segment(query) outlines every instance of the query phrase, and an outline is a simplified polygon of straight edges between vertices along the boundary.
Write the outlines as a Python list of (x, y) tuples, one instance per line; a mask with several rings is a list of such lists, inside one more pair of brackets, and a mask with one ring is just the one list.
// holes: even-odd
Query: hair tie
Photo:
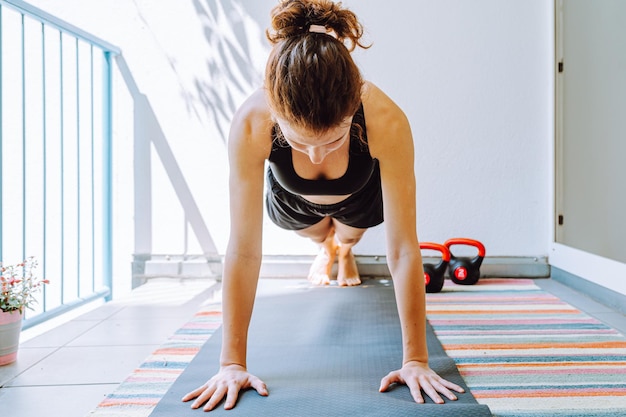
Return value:
[(321, 25), (312, 24), (309, 28), (309, 32), (325, 34), (329, 32), (328, 31), (326, 27)]

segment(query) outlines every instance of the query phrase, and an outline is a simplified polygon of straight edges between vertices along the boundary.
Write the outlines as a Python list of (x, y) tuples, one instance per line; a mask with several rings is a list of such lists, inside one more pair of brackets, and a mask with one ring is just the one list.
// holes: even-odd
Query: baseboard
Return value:
[(213, 256), (197, 255), (140, 255), (134, 254), (131, 267), (132, 271), (132, 288), (136, 288), (144, 284), (149, 280), (153, 278), (175, 278), (179, 279), (190, 278), (209, 278), (220, 280), (222, 273), (222, 258), (218, 255)]
[(567, 286), (612, 309), (626, 315), (626, 295), (614, 291), (605, 287), (553, 266), (551, 269), (551, 278)]
[[(550, 267), (545, 257), (486, 257), (480, 269), (481, 277), (528, 278), (546, 278), (550, 276)], [(264, 256), (260, 274), (261, 277), (302, 277), (307, 275), (310, 266), (314, 258), (313, 256), (275, 256)], [(364, 277), (388, 277), (390, 274), (385, 256), (369, 256), (357, 255), (356, 258), (360, 274)], [(423, 257), (424, 263), (438, 264), (441, 258), (431, 257)]]
[[(221, 277), (222, 268), (220, 256), (208, 258), (202, 255), (186, 256), (162, 255), (135, 256), (132, 266), (133, 276), (133, 288), (143, 284), (149, 279), (158, 277), (187, 278), (200, 278), (207, 277), (217, 279)], [(550, 276), (550, 266), (545, 257), (486, 257), (480, 269), (481, 277), (518, 278), (546, 278)], [(260, 278), (283, 278), (306, 277), (315, 256), (303, 255), (268, 255), (263, 257), (260, 273)], [(365, 255), (357, 255), (356, 258), (360, 274), (364, 277), (389, 277), (390, 273), (385, 256)], [(441, 258), (433, 257), (423, 257), (424, 263), (438, 264)]]

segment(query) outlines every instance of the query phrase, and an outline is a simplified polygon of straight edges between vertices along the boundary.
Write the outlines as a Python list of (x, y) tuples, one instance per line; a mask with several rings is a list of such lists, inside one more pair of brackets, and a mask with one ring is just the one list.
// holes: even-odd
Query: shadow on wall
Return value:
[(209, 47), (205, 62), (207, 71), (205, 78), (194, 77), (194, 91), (182, 91), (188, 110), (197, 112), (196, 104), (212, 115), (221, 136), (226, 141), (232, 117), (244, 98), (261, 85), (262, 77), (260, 64), (265, 61), (269, 48), (262, 31), (254, 20), (246, 12), (242, 4), (234, 1), (204, 0), (193, 0), (193, 4), (203, 26), (203, 33)]
[[(186, 44), (168, 44), (169, 29), (164, 28), (152, 9), (141, 9), (137, 1), (133, 2), (139, 17), (156, 46), (162, 62), (169, 66), (174, 76), (174, 92), (178, 91), (190, 116), (202, 121), (220, 137), (222, 145), (226, 142), (232, 118), (237, 108), (262, 82), (262, 71), (269, 49), (269, 45), (259, 24), (239, 2), (225, 0), (192, 0), (193, 10), (198, 18), (188, 22), (201, 24), (200, 33), (195, 26), (182, 31), (181, 36), (195, 36)], [(151, 150), (155, 149), (158, 162), (162, 166), (183, 210), (185, 223), (189, 225), (199, 244), (203, 258), (209, 265), (208, 275), (221, 273), (219, 251), (212, 237), (224, 232), (211, 229), (209, 219), (216, 213), (206, 211), (206, 193), (198, 193), (196, 171), (192, 176), (185, 153), (176, 153), (176, 146), (164, 131), (147, 95), (139, 89), (124, 58), (119, 56), (118, 67), (132, 98), (134, 110), (134, 229), (133, 278), (150, 275), (146, 269), (146, 260), (158, 270), (158, 257), (152, 249), (158, 240), (152, 233), (159, 220), (153, 214), (162, 197), (151, 191), (154, 183)], [(197, 258), (187, 253), (187, 234), (182, 260)], [(171, 253), (160, 257), (168, 260), (176, 254)], [(221, 146), (218, 141), (203, 146)], [(179, 264), (178, 273), (186, 267)], [(208, 165), (203, 169), (214, 169)], [(199, 32), (204, 38), (198, 38)]]
[[(259, 22), (248, 13), (249, 6), (244, 6), (241, 2), (225, 0), (192, 0), (193, 7), (202, 25), (201, 31), (206, 41), (207, 48), (201, 50), (195, 49), (191, 52), (184, 50), (185, 47), (196, 48), (198, 44), (179, 45), (184, 51), (171, 51), (165, 44), (167, 40), (159, 36), (167, 32), (149, 16), (148, 10), (136, 0), (133, 0), (137, 15), (151, 35), (178, 80), (181, 96), (185, 103), (187, 111), (199, 120), (206, 120), (213, 123), (224, 143), (226, 142), (232, 117), (238, 107), (253, 91), (261, 86), (263, 69), (269, 50), (269, 46)], [(204, 58), (204, 69), (189, 69), (188, 63), (195, 64)], [(186, 60), (185, 54), (196, 54), (203, 58)]]
[(221, 262), (217, 249), (197, 204), (165, 136), (157, 118), (148, 99), (139, 89), (123, 56), (119, 55), (116, 59), (119, 70), (132, 97), (134, 110), (134, 123), (135, 173), (135, 244), (142, 246), (141, 251), (136, 245), (135, 252), (135, 257), (140, 256), (144, 262), (151, 250), (152, 210), (150, 148), (152, 144), (164, 168), (194, 233), (208, 262)]

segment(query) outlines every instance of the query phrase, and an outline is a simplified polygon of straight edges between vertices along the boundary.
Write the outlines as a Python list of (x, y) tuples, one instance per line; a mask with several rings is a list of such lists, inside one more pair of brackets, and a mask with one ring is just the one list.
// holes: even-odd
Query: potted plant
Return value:
[(37, 302), (36, 295), (48, 281), (36, 277), (34, 273), (37, 263), (33, 256), (19, 264), (4, 266), (0, 263), (0, 366), (9, 364), (16, 360), (24, 313), (26, 308), (32, 309), (32, 305)]

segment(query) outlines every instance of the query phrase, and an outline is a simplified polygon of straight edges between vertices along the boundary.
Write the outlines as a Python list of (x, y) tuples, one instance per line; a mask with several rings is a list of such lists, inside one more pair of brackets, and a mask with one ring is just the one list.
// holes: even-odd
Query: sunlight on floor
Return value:
[(212, 287), (218, 282), (214, 279), (203, 278), (195, 279), (189, 279), (155, 278), (149, 280), (147, 283), (135, 289), (129, 294), (114, 301), (114, 303), (122, 303), (126, 305), (182, 305), (198, 295), (199, 293)]
[[(192, 279), (153, 278), (143, 285), (109, 303), (111, 305), (138, 306), (146, 305), (159, 306), (181, 306), (217, 284), (217, 280), (204, 278)], [(58, 317), (49, 320), (41, 324), (25, 330), (21, 333), (20, 341), (23, 343), (92, 311), (104, 305), (104, 301), (100, 299), (70, 311)], [(221, 299), (221, 291), (215, 291), (204, 303), (210, 303)]]

